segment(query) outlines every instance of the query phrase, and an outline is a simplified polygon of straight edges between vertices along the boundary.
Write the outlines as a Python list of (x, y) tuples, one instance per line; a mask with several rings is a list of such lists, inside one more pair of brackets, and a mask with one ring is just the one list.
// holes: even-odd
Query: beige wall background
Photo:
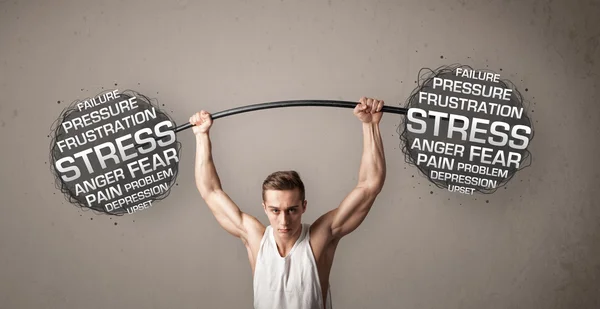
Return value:
[[(600, 235), (598, 137), (600, 130), (600, 25), (598, 1), (446, 1), (438, 0), (416, 1), (0, 1), (0, 189), (0, 308), (252, 308), (252, 275), (243, 244), (221, 229), (196, 191), (193, 176), (194, 140), (190, 129), (177, 135), (183, 146), (178, 182), (167, 199), (147, 210), (121, 217), (97, 215), (68, 204), (54, 186), (48, 163), (50, 125), (68, 104), (110, 88), (133, 89), (157, 99), (178, 123), (185, 123), (191, 114), (202, 109), (213, 112), (256, 103), (296, 99), (358, 100), (362, 96), (377, 97), (396, 107), (403, 104), (414, 87), (419, 69), (455, 63), (490, 69), (513, 81), (526, 96), (537, 133), (530, 147), (534, 162), (493, 195), (461, 195), (434, 188), (404, 161), (396, 129), (402, 116), (385, 113), (382, 123), (388, 170), (386, 185), (364, 224), (340, 243), (331, 275), (333, 308), (600, 308)], [(212, 136), (215, 160), (225, 189), (243, 210), (268, 223), (261, 208), (260, 183), (271, 171), (295, 168), (306, 182), (308, 206), (304, 221), (309, 222), (336, 206), (356, 183), (362, 144), (361, 126), (349, 109), (312, 107), (265, 110), (215, 120)]]

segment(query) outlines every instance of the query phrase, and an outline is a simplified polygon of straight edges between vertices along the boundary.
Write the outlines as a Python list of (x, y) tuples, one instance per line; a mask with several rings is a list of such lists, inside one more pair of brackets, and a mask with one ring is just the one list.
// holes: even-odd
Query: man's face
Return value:
[(301, 227), (301, 218), (306, 209), (306, 200), (301, 199), (299, 188), (294, 190), (266, 190), (263, 205), (265, 211), (268, 217), (270, 223), (274, 230), (280, 237), (290, 237), (296, 234)]

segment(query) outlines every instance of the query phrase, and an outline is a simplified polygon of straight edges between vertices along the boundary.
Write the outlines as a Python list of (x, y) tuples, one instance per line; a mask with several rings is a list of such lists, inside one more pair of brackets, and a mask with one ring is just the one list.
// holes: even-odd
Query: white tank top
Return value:
[(330, 285), (327, 289), (327, 301), (326, 308), (323, 308), (323, 297), (316, 262), (309, 242), (310, 236), (310, 225), (303, 223), (300, 236), (286, 257), (281, 257), (278, 251), (271, 225), (267, 226), (261, 241), (256, 261), (253, 281), (254, 293), (254, 309), (332, 309)]

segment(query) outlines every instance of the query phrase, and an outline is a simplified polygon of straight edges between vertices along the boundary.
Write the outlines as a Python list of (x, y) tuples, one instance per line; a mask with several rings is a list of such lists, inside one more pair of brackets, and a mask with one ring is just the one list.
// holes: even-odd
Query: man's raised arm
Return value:
[(189, 121), (194, 126), (192, 128), (196, 138), (195, 179), (197, 188), (218, 222), (226, 231), (235, 236), (241, 238), (245, 243), (247, 240), (248, 230), (258, 226), (262, 224), (253, 217), (242, 212), (239, 208), (223, 190), (212, 157), (212, 147), (209, 134), (209, 130), (212, 125), (212, 120), (209, 113), (204, 110), (193, 115)]
[(361, 224), (366, 217), (377, 196), (382, 189), (385, 181), (386, 173), (386, 165), (383, 144), (380, 132), (379, 123), (382, 116), (383, 101), (363, 97), (355, 108), (353, 113), (362, 121), (363, 143), (363, 149), (358, 178), (358, 184), (346, 197), (337, 208), (329, 212), (317, 220), (318, 225), (326, 229), (332, 239), (339, 239), (353, 231)]

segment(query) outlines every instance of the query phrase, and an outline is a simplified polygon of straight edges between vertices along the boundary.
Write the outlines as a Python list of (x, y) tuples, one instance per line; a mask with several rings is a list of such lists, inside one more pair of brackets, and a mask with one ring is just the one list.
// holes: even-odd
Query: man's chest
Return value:
[[(322, 286), (328, 286), (329, 276), (335, 253), (337, 246), (337, 242), (333, 242), (328, 244), (320, 244), (316, 242), (307, 241), (306, 245), (309, 246), (308, 250), (314, 260), (319, 278)], [(247, 253), (253, 276), (255, 273), (257, 260), (260, 249), (261, 239), (250, 240), (246, 245)], [(306, 267), (306, 262), (301, 265), (295, 265), (295, 267)]]

